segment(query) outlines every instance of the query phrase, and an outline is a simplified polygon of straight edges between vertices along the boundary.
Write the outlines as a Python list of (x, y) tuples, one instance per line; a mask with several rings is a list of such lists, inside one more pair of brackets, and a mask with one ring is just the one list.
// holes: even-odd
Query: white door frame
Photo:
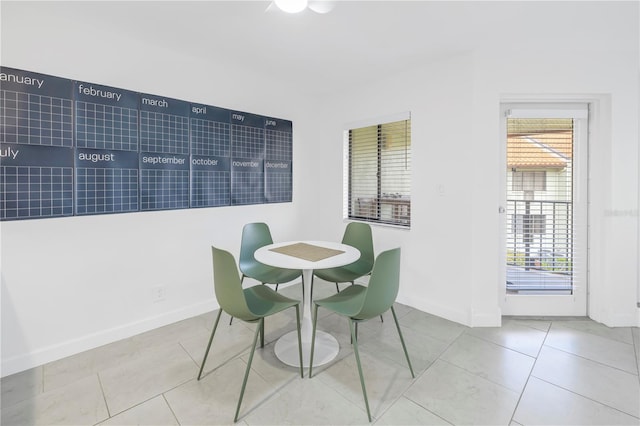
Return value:
[(507, 294), (506, 287), (506, 179), (506, 154), (507, 150), (506, 123), (507, 109), (530, 110), (534, 113), (539, 113), (538, 117), (553, 118), (559, 114), (566, 117), (566, 110), (577, 116), (588, 106), (588, 102), (563, 102), (552, 99), (519, 100), (503, 99), (500, 108), (500, 157), (500, 200), (501, 204), (500, 233), (501, 248), (500, 259), (500, 304), (503, 315), (538, 316), (587, 316), (588, 278), (588, 176), (589, 125), (588, 118), (577, 118), (578, 124), (574, 142), (573, 202), (574, 206), (573, 230), (575, 244), (573, 258), (582, 261), (574, 270), (575, 282), (572, 295), (563, 295)]

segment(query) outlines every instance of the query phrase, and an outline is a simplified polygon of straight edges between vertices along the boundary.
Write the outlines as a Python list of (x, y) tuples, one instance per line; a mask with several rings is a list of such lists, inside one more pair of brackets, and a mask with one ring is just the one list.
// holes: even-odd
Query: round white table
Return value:
[[(301, 335), (303, 358), (303, 366), (308, 368), (310, 355), (312, 331), (311, 298), (311, 283), (314, 269), (322, 269), (343, 266), (354, 262), (360, 258), (359, 250), (351, 246), (339, 243), (322, 241), (289, 241), (265, 246), (257, 250), (254, 255), (259, 262), (276, 267), (301, 270), (303, 278), (303, 303), (301, 323)], [(328, 333), (316, 329), (316, 339), (314, 351), (314, 366), (326, 364), (335, 358), (339, 351), (339, 345), (336, 339)], [(272, 250), (281, 248), (299, 243), (341, 251), (341, 253), (317, 261), (307, 260), (291, 255), (277, 252)], [(298, 367), (299, 363), (297, 331), (292, 331), (279, 338), (275, 345), (275, 355), (286, 364)]]

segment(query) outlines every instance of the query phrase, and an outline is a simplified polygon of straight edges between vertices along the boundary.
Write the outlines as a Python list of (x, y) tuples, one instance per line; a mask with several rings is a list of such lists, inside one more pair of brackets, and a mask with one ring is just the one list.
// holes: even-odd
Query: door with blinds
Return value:
[(502, 285), (504, 294), (502, 309), (504, 315), (587, 315), (587, 217), (588, 175), (587, 171), (588, 131), (588, 104), (504, 104), (502, 108), (501, 128), (503, 152), (503, 196), (501, 209), (503, 239)]

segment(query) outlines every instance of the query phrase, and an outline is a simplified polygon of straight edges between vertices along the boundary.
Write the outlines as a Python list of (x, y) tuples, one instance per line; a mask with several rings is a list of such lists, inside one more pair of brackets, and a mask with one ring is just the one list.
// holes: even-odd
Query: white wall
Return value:
[[(324, 122), (335, 124), (315, 135), (316, 142), (303, 155), (317, 160), (312, 166), (324, 180), (313, 192), (315, 199), (329, 200), (337, 213), (342, 185), (341, 176), (325, 174), (326, 164), (340, 164), (340, 133), (342, 123), (409, 110), (412, 114), (412, 160), (413, 176), (412, 203), (412, 229), (408, 232), (378, 228), (373, 232), (377, 250), (401, 244), (404, 251), (400, 300), (423, 310), (472, 326), (500, 324), (500, 264), (500, 177), (503, 173), (500, 163), (499, 107), (502, 100), (522, 99), (545, 100), (583, 100), (593, 103), (592, 121), (595, 125), (590, 144), (590, 263), (588, 312), (590, 317), (611, 326), (639, 325), (638, 294), (638, 143), (637, 50), (615, 51), (586, 45), (540, 51), (505, 47), (480, 49), (425, 64), (376, 84), (326, 99)], [(327, 141), (332, 141), (334, 149), (326, 150)], [(324, 211), (312, 217), (319, 221)]]
[[(588, 312), (591, 317), (610, 326), (638, 324), (637, 283), (638, 240), (632, 236), (637, 233), (638, 200), (637, 195), (638, 164), (636, 158), (638, 154), (638, 102), (634, 72), (638, 61), (638, 49), (626, 53), (581, 46), (571, 50), (562, 49), (557, 52), (525, 52), (509, 49), (478, 54), (478, 80), (484, 83), (478, 87), (479, 112), (493, 107), (493, 99), (527, 94), (534, 98), (590, 99), (594, 101), (591, 120), (596, 127), (590, 137), (590, 179), (589, 234), (590, 258)], [(536, 53), (547, 58), (542, 62), (530, 60)]]
[[(463, 148), (473, 139), (470, 126), (472, 116), (473, 76), (473, 63), (470, 55), (460, 55), (438, 61), (340, 97), (326, 99), (322, 121), (331, 124), (312, 136), (315, 140), (303, 154), (310, 159), (315, 158), (313, 175), (323, 176), (324, 182), (316, 187), (306, 202), (313, 203), (313, 199), (329, 200), (336, 229), (341, 224), (342, 178), (338, 173), (328, 174), (329, 164), (338, 171), (342, 164), (342, 132), (346, 123), (408, 111), (412, 118), (412, 225), (410, 231), (374, 226), (374, 243), (377, 252), (399, 245), (403, 250), (403, 263), (400, 301), (465, 324), (472, 324), (470, 311), (473, 279), (471, 268), (461, 268), (459, 261), (472, 259), (469, 239), (472, 234), (472, 181), (462, 167), (470, 161), (471, 153)], [(496, 309), (496, 295), (493, 305), (481, 314), (489, 317), (492, 324), (499, 324), (499, 314)], [(317, 223), (325, 211), (310, 211)], [(445, 195), (440, 195), (438, 188), (442, 184)], [(333, 149), (325, 149), (329, 142)]]
[[(252, 221), (267, 221), (275, 240), (295, 239), (301, 218), (299, 198), (304, 188), (303, 165), (297, 160), (306, 142), (298, 133), (298, 125), (305, 113), (305, 100), (274, 82), (267, 84), (256, 72), (185, 55), (174, 49), (163, 49), (144, 40), (113, 30), (110, 23), (83, 19), (87, 16), (76, 12), (72, 1), (65, 10), (53, 7), (46, 12), (30, 3), (3, 5), (2, 36), (2, 65), (127, 89), (292, 120), (294, 124), (294, 203), (165, 211), (4, 222), (0, 224), (1, 254), (2, 376), (217, 308), (213, 292), (210, 245), (219, 245), (238, 255), (242, 225)], [(153, 289), (160, 286), (167, 292), (163, 301), (154, 302)], [(33, 29), (50, 27), (52, 21), (57, 23), (55, 34)]]
[[(75, 19), (72, 2), (66, 16), (30, 12), (31, 5), (14, 6), (23, 13), (2, 20), (2, 65), (288, 119), (294, 122), (294, 203), (6, 222), (0, 223), (1, 241), (2, 376), (176, 320), (216, 308), (211, 283), (210, 244), (218, 244), (238, 254), (241, 225), (253, 220), (268, 221), (275, 239), (307, 238), (340, 239), (344, 228), (342, 216), (342, 130), (345, 123), (411, 110), (413, 147), (412, 229), (374, 228), (375, 252), (396, 246), (403, 246), (402, 282), (398, 301), (471, 326), (500, 325), (499, 222), (499, 102), (505, 95), (591, 95), (603, 101), (603, 122), (591, 153), (598, 159), (592, 170), (591, 243), (591, 317), (610, 325), (639, 325), (637, 302), (638, 274), (638, 52), (584, 46), (552, 51), (483, 48), (434, 60), (372, 85), (319, 99), (304, 99), (273, 82), (265, 82), (257, 73), (187, 55), (176, 49), (163, 49), (129, 34), (114, 31), (105, 23)], [(44, 27), (50, 19), (59, 19), (55, 38), (24, 29)], [(167, 288), (165, 301), (153, 303), (151, 293), (158, 284)], [(77, 34), (86, 32), (91, 38), (77, 38)]]

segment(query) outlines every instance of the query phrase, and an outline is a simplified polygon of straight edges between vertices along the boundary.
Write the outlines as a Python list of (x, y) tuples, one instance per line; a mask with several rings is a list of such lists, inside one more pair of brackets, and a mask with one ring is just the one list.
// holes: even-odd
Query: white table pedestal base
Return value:
[[(314, 351), (314, 367), (326, 364), (335, 358), (339, 351), (339, 345), (336, 339), (331, 335), (318, 329), (316, 332), (316, 339)], [(297, 331), (292, 331), (279, 338), (274, 347), (276, 357), (286, 364), (295, 367), (300, 367), (298, 348)], [(309, 363), (311, 350), (311, 340), (305, 340), (303, 335), (302, 346), (303, 366), (305, 369), (309, 367)]]
[[(302, 344), (303, 367), (309, 367), (309, 363), (311, 347), (312, 323), (312, 313), (311, 284), (314, 268), (322, 269), (340, 266), (355, 262), (360, 256), (360, 252), (352, 246), (336, 243), (311, 241), (304, 243), (337, 250), (342, 253), (316, 261), (307, 260), (297, 257), (275, 252), (272, 248), (299, 243), (300, 242), (288, 242), (269, 245), (257, 249), (254, 254), (255, 258), (262, 263), (282, 268), (302, 270), (303, 297), (300, 315), (301, 340)], [(339, 352), (339, 342), (328, 333), (317, 330), (314, 349), (314, 367), (328, 363), (336, 357)], [(300, 361), (298, 349), (297, 331), (292, 331), (279, 338), (274, 347), (276, 357), (286, 364), (291, 366), (300, 367)]]

